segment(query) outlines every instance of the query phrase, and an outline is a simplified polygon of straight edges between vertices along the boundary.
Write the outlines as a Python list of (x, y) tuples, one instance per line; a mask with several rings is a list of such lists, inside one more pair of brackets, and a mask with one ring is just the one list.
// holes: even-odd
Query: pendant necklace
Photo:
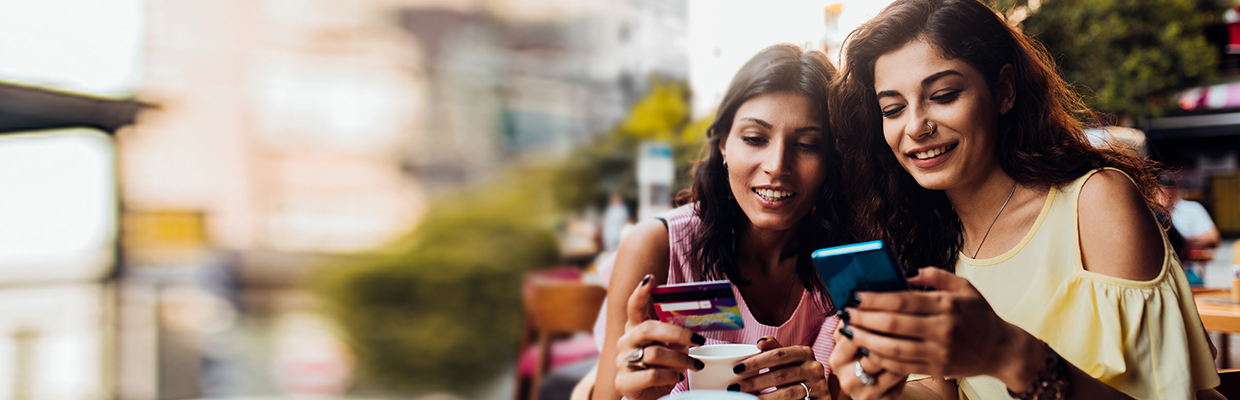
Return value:
[[(976, 257), (994, 225), (1010, 200), (1017, 186), (1017, 182), (1014, 182), (1012, 189), (987, 229), (982, 239), (979, 243), (979, 245), (973, 252), (970, 258), (976, 259)], [(964, 243), (966, 253), (968, 252), (969, 246), (962, 228), (961, 238)]]

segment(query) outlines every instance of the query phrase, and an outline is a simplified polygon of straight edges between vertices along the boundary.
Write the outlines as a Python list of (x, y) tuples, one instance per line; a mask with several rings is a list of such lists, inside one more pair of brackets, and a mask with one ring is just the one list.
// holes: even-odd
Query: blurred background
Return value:
[[(0, 0), (0, 399), (386, 398), (483, 399), (562, 398), (598, 357), (588, 333), (601, 291), (596, 262), (613, 251), (625, 225), (670, 206), (700, 150), (714, 108), (738, 66), (763, 47), (784, 41), (823, 49), (836, 61), (839, 47), (850, 30), (875, 14), (889, 1), (534, 0)], [(1089, 104), (1108, 115), (1090, 134), (1129, 143), (1175, 172), (1184, 196), (1208, 208), (1225, 240), (1202, 263), (1203, 286), (1229, 287), (1233, 240), (1240, 235), (1240, 20), (1235, 1), (993, 0), (1013, 24), (1042, 40), (1056, 57), (1064, 77), (1089, 93)]]

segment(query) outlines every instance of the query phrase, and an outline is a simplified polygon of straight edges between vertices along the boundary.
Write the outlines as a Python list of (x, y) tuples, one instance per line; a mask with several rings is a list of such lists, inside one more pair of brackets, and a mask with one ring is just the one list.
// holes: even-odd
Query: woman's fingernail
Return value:
[(838, 316), (843, 322), (848, 323), (850, 320), (850, 315), (847, 311), (841, 310), (838, 312)]
[(685, 375), (682, 373), (679, 374), (680, 381), (682, 381), (682, 383), (685, 379)]
[(861, 302), (861, 298), (857, 295), (854, 294), (851, 298), (851, 300), (854, 306), (859, 306)]
[(758, 339), (756, 343), (761, 343), (770, 339), (766, 337), (761, 337), (763, 338)]
[(651, 280), (652, 276), (652, 274), (647, 274), (640, 283), (639, 286), (644, 286)]
[(704, 369), (705, 365), (704, 364), (701, 360), (696, 360), (695, 358), (694, 363), (694, 369), (699, 371), (703, 369)]
[(744, 372), (746, 369), (745, 365), (743, 363), (739, 364), (738, 364), (733, 367), (733, 372), (738, 375)]
[(740, 385), (735, 383), (730, 385), (726, 388), (726, 390), (732, 392), (739, 392), (740, 390)]
[(869, 350), (863, 347), (859, 347), (857, 351), (858, 355), (862, 357), (867, 357), (869, 354)]
[(853, 333), (849, 329), (842, 327), (838, 330), (842, 335), (849, 339), (853, 339)]
[(701, 345), (705, 345), (706, 341), (706, 338), (700, 335), (695, 333), (691, 338), (691, 342), (700, 346)]
[(920, 269), (915, 269), (910, 272), (911, 273), (906, 274), (907, 278), (912, 278), (917, 277), (920, 273)]

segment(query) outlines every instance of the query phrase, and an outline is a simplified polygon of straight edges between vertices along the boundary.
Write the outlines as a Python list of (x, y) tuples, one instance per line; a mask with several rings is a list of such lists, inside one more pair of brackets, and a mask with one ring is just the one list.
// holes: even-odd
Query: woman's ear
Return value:
[(999, 72), (996, 92), (999, 109), (1001, 115), (1008, 113), (1013, 108), (1015, 99), (1014, 68), (1011, 64), (1005, 64)]

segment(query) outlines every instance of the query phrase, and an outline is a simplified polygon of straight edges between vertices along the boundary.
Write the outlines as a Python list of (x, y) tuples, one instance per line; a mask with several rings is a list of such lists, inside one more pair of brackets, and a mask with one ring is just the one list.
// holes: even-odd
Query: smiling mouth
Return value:
[(919, 160), (925, 160), (934, 158), (939, 156), (952, 150), (958, 146), (958, 143), (952, 143), (952, 144), (916, 153), (909, 153), (908, 156)]
[(794, 192), (788, 192), (776, 190), (753, 188), (752, 191), (765, 200), (773, 202), (790, 198), (797, 194)]

